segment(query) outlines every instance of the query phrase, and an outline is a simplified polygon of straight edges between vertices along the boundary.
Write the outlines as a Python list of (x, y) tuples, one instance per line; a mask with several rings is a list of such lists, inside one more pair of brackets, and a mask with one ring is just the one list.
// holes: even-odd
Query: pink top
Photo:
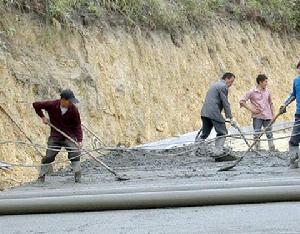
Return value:
[(268, 89), (264, 90), (261, 91), (256, 88), (258, 87), (254, 87), (243, 96), (240, 100), (240, 104), (249, 100), (250, 100), (251, 104), (258, 110), (260, 110), (260, 114), (252, 114), (252, 118), (257, 118), (266, 120), (270, 120), (273, 118), (272, 107), (271, 109), (272, 103), (273, 105), (271, 95)]

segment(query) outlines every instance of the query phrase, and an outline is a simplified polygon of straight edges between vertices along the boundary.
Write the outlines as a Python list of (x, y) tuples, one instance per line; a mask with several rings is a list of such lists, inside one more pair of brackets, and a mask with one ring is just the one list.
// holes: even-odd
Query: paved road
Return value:
[(48, 214), (40, 215), (8, 216), (0, 216), (0, 233), (90, 233), (88, 234), (99, 233), (103, 234), (110, 233), (128, 233), (132, 234), (155, 233), (219, 233), (300, 233), (300, 202), (291, 202), (287, 203), (276, 203), (260, 204), (238, 205), (199, 207), (168, 209), (133, 210), (79, 213)]

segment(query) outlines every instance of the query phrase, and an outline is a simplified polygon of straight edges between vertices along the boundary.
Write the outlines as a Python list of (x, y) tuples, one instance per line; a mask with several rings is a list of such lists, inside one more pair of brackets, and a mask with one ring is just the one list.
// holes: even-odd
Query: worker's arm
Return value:
[(239, 104), (240, 102), (240, 107), (243, 107), (248, 110), (253, 114), (259, 114), (261, 111), (257, 109), (253, 106), (252, 105), (248, 105), (247, 101), (251, 98), (251, 91), (248, 92), (241, 98)]
[(268, 99), (272, 114), (273, 118), (274, 116), (275, 110), (274, 109), (274, 105), (272, 99), (271, 94), (269, 94), (269, 98)]
[(296, 93), (295, 82), (293, 83), (293, 87), (292, 91), (287, 99), (285, 100), (284, 105), (287, 106), (291, 103), (296, 99)]
[(279, 111), (281, 114), (286, 113), (286, 107), (296, 99), (296, 93), (295, 82), (294, 80), (293, 85), (292, 91), (288, 97), (285, 101), (283, 105), (281, 106)]
[(272, 102), (271, 106), (271, 110), (273, 118), (275, 116), (275, 112), (274, 105)]
[(226, 86), (219, 88), (219, 96), (221, 100), (224, 110), (226, 119), (232, 119), (232, 115), (231, 108), (230, 104), (228, 100), (228, 88)]
[(38, 116), (40, 116), (43, 122), (46, 124), (48, 123), (48, 119), (45, 116), (43, 112), (43, 110), (46, 110), (47, 111), (50, 107), (52, 103), (51, 101), (38, 101), (40, 102), (35, 102), (33, 103), (33, 107)]

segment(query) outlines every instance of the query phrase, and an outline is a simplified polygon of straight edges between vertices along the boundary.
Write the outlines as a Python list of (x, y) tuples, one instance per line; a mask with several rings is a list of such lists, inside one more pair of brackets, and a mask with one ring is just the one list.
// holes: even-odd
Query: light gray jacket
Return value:
[(231, 119), (232, 117), (231, 109), (230, 104), (228, 100), (228, 88), (224, 80), (221, 80), (211, 85), (206, 95), (205, 101), (202, 107), (201, 111), (201, 115), (202, 117), (206, 117), (219, 122), (225, 122), (225, 120), (221, 113), (224, 108), (225, 116), (225, 117)]

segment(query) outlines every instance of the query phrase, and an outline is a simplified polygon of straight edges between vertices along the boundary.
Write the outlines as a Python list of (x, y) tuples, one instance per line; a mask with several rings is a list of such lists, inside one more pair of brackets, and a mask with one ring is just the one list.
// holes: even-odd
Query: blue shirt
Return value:
[(290, 95), (285, 102), (285, 104), (287, 104), (296, 99), (296, 114), (299, 115), (300, 113), (300, 75), (299, 75), (294, 79), (293, 84), (293, 86), (292, 91)]

